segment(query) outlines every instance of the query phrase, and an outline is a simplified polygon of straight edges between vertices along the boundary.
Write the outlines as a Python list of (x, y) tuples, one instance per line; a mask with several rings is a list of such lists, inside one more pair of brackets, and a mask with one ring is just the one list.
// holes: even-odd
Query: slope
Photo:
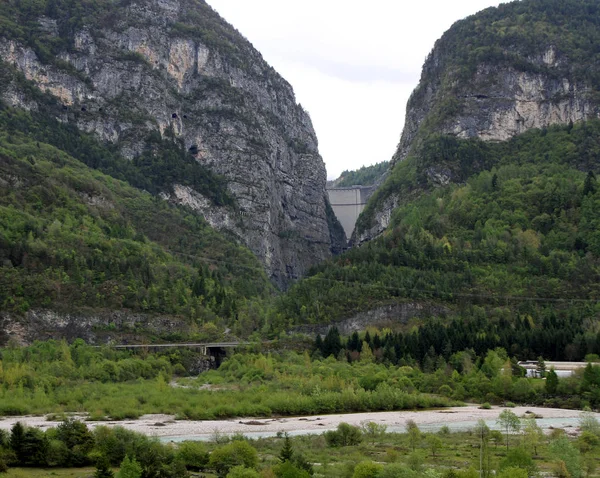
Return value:
[[(157, 335), (185, 330), (187, 334), (209, 322), (224, 325), (232, 322), (246, 299), (267, 296), (271, 288), (260, 264), (249, 250), (217, 232), (188, 208), (176, 206), (86, 166), (65, 152), (34, 138), (49, 132), (37, 130), (30, 114), (5, 107), (0, 113), (0, 302), (2, 309), (2, 331), (23, 329), (28, 339), (45, 336), (49, 330), (33, 330), (32, 318), (41, 310), (57, 313), (53, 326), (64, 327), (68, 317), (80, 313), (97, 321), (82, 320), (77, 329), (60, 333), (75, 336), (83, 328), (103, 325), (102, 317), (114, 322), (121, 311), (129, 313), (131, 326), (135, 326), (136, 317), (145, 317)], [(96, 151), (96, 158), (111, 153), (88, 137), (87, 149)], [(29, 135), (18, 131), (23, 124), (28, 124)]]
[[(465, 181), (462, 185), (449, 184), (414, 196), (393, 212), (388, 229), (382, 236), (312, 270), (310, 277), (298, 283), (278, 302), (279, 314), (294, 317), (296, 323), (321, 323), (354, 316), (365, 311), (391, 304), (409, 304), (429, 314), (447, 319), (434, 322), (436, 331), (427, 341), (439, 350), (449, 335), (455, 352), (471, 347), (480, 352), (501, 345), (513, 354), (524, 358), (538, 355), (579, 360), (587, 353), (600, 353), (600, 342), (596, 337), (599, 293), (600, 253), (600, 193), (592, 169), (597, 169), (600, 155), (600, 121), (595, 120), (568, 126), (555, 126), (541, 130), (532, 130), (508, 141), (495, 143), (440, 135), (431, 136), (424, 141), (423, 161), (438, 162), (440, 157), (461, 172)], [(404, 328), (406, 324), (393, 312), (386, 317), (395, 328)]]
[[(438, 41), (424, 64), (420, 82), (408, 101), (405, 125), (397, 151), (392, 160), (393, 170), (383, 187), (371, 199), (357, 225), (354, 244), (377, 236), (387, 227), (393, 209), (411, 195), (414, 190), (463, 181), (468, 174), (445, 163), (441, 156), (436, 163), (428, 160), (429, 152), (424, 144), (431, 134), (448, 134), (462, 139), (477, 138), (487, 141), (505, 141), (532, 128), (542, 128), (555, 124), (566, 124), (598, 117), (600, 101), (600, 74), (597, 45), (600, 40), (600, 12), (598, 3), (592, 0), (523, 0), (487, 9), (454, 24)], [(474, 171), (483, 165), (472, 163), (466, 173)]]
[[(94, 135), (120, 155), (135, 162), (135, 181), (128, 175), (127, 180), (174, 203), (188, 205), (214, 227), (234, 235), (260, 258), (270, 278), (281, 287), (318, 261), (327, 258), (343, 239), (331, 231), (325, 190), (326, 174), (309, 116), (296, 101), (292, 87), (268, 65), (249, 42), (202, 0), (143, 0), (135, 3), (127, 0), (10, 0), (0, 4), (0, 57), (3, 80), (0, 84), (0, 96), (8, 105), (40, 113), (45, 117)], [(186, 153), (185, 161), (163, 146), (174, 139)], [(55, 105), (49, 109), (32, 87), (52, 95)], [(148, 164), (148, 151), (163, 158)], [(221, 176), (221, 184), (212, 184), (214, 176)]]

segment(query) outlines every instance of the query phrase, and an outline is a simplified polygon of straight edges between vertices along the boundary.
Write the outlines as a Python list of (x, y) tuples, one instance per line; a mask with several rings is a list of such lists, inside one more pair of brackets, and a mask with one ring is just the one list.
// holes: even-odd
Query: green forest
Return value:
[[(438, 188), (424, 193), (395, 209), (389, 228), (382, 236), (313, 269), (307, 278), (294, 285), (276, 304), (280, 313), (299, 322), (329, 322), (385, 304), (401, 302), (431, 304), (442, 307), (440, 316), (428, 319), (414, 335), (423, 339), (408, 347), (413, 358), (422, 360), (431, 345), (438, 355), (444, 347), (453, 352), (473, 348), (478, 354), (500, 346), (522, 359), (543, 356), (563, 360), (581, 360), (587, 353), (599, 353), (600, 338), (596, 320), (598, 293), (598, 203), (600, 195), (594, 171), (594, 160), (600, 152), (600, 121), (589, 122), (532, 131), (501, 144), (439, 136), (431, 138), (425, 145), (425, 163), (430, 164), (441, 160), (465, 173), (465, 183)], [(468, 170), (473, 164), (482, 164), (485, 170), (471, 175)]]
[(24, 313), (32, 307), (125, 309), (156, 313), (182, 315), (197, 323), (214, 322), (234, 316), (239, 303), (253, 297), (269, 295), (271, 288), (259, 263), (249, 251), (215, 231), (200, 217), (184, 208), (171, 206), (161, 199), (85, 166), (65, 152), (18, 131), (19, 114), (13, 110), (3, 110), (4, 118), (14, 120), (10, 129), (0, 125), (0, 170), (7, 181), (0, 182), (0, 256), (3, 264), (0, 270), (0, 302), (4, 310)]
[(334, 187), (349, 187), (357, 185), (364, 186), (369, 186), (374, 184), (386, 173), (390, 166), (389, 161), (383, 161), (370, 166), (363, 166), (357, 170), (351, 171), (346, 170), (341, 173), (339, 178), (334, 181), (333, 182)]

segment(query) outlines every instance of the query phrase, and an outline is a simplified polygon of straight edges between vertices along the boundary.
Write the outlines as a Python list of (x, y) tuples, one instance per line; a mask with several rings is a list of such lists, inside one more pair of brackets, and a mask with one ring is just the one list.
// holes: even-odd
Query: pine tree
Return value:
[(283, 446), (280, 452), (278, 457), (281, 462), (292, 461), (293, 456), (294, 454), (291, 442), (289, 435), (285, 432)]
[(537, 374), (540, 378), (544, 378), (546, 375), (546, 367), (545, 362), (542, 356), (539, 356), (537, 360), (536, 368), (536, 372)]
[(10, 447), (15, 454), (18, 462), (23, 463), (25, 458), (24, 454), (25, 444), (25, 428), (20, 422), (16, 422), (11, 429), (10, 442), (9, 440)]
[(359, 337), (357, 331), (354, 331), (350, 338), (348, 340), (347, 345), (347, 349), (350, 351), (359, 351), (359, 349), (361, 342)]
[(597, 188), (597, 183), (595, 175), (593, 171), (589, 171), (586, 177), (584, 182), (583, 195), (584, 197), (588, 195), (589, 194), (593, 194), (596, 192)]
[(378, 334), (376, 334), (373, 339), (373, 347), (372, 347), (374, 351), (380, 349), (382, 344), (380, 338)]
[(317, 334), (315, 339), (314, 346), (314, 350), (317, 351), (319, 351), (322, 355), (323, 353), (323, 342), (322, 338), (320, 334)]
[(323, 345), (323, 357), (328, 357), (332, 355), (337, 357), (339, 353), (342, 348), (341, 340), (338, 329), (335, 327), (331, 327), (328, 332), (324, 340)]

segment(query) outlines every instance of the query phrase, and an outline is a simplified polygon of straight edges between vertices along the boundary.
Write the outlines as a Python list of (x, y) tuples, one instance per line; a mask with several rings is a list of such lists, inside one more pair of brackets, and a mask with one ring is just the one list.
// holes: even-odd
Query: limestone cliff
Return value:
[[(424, 64), (420, 82), (408, 101), (405, 125), (397, 151), (392, 160), (392, 177), (373, 198), (354, 234), (354, 241), (359, 243), (377, 236), (388, 226), (392, 211), (412, 189), (407, 182), (393, 176), (423, 175), (428, 186), (442, 185), (464, 179), (442, 161), (421, 171), (420, 147), (425, 139), (434, 134), (450, 135), (460, 138), (479, 138), (485, 141), (504, 141), (533, 128), (540, 128), (599, 117), (600, 109), (598, 52), (592, 47), (600, 39), (599, 5), (588, 0), (569, 0), (564, 2), (524, 0), (491, 8), (456, 23), (438, 41)], [(408, 160), (413, 163), (399, 168), (400, 164)]]
[[(1, 98), (7, 104), (37, 111), (41, 106), (28, 87), (29, 82), (58, 99), (62, 108), (57, 117), (116, 146), (125, 157), (134, 159), (149, 146), (148, 139), (154, 133), (178, 141), (200, 163), (226, 178), (228, 191), (235, 200), (235, 206), (217, 206), (193, 187), (175, 183), (161, 192), (165, 199), (194, 208), (215, 227), (233, 233), (263, 261), (272, 279), (281, 286), (298, 277), (311, 265), (328, 257), (334, 243), (344, 242), (328, 227), (325, 167), (318, 152), (317, 139), (308, 115), (296, 101), (291, 86), (270, 67), (248, 41), (222, 19), (202, 0), (167, 0), (99, 1), (81, 6), (62, 0), (48, 3), (40, 11), (27, 11), (27, 26), (39, 42), (8, 28), (0, 37), (0, 59), (24, 75), (0, 87)], [(7, 18), (15, 24), (24, 23), (22, 11), (8, 11)], [(89, 9), (82, 13), (72, 8)]]

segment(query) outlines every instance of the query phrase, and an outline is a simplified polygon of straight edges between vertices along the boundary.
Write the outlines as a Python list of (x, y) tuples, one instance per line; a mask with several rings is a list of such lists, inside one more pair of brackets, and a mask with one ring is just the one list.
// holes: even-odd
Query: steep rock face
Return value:
[(71, 341), (77, 338), (83, 338), (87, 343), (98, 344), (114, 342), (119, 343), (137, 343), (147, 339), (148, 335), (164, 335), (176, 333), (189, 333), (189, 324), (180, 318), (175, 317), (117, 311), (92, 313), (79, 312), (75, 313), (64, 313), (47, 310), (30, 310), (22, 316), (5, 312), (0, 312), (0, 345), (4, 346), (10, 342), (26, 345), (32, 343), (36, 340), (65, 339)]
[[(317, 141), (309, 116), (296, 102), (291, 86), (270, 67), (245, 39), (200, 0), (140, 0), (110, 4), (92, 18), (87, 17), (66, 40), (61, 24), (49, 14), (37, 17), (37, 31), (49, 41), (62, 40), (68, 45), (60, 50), (52, 61), (41, 61), (39, 52), (14, 36), (0, 37), (0, 58), (17, 69), (43, 91), (51, 93), (64, 105), (60, 121), (74, 123), (81, 129), (117, 146), (126, 157), (133, 158), (147, 147), (147, 139), (154, 131), (180, 142), (199, 162), (227, 179), (229, 191), (236, 201), (236, 207), (218, 208), (192, 188), (175, 184), (162, 197), (194, 208), (216, 228), (228, 230), (248, 246), (264, 263), (273, 280), (284, 287), (289, 280), (300, 276), (311, 265), (328, 257), (331, 252), (332, 239), (327, 217), (326, 172), (318, 151)], [(35, 110), (38, 106), (18, 81), (2, 88), (2, 99), (9, 104)]]
[[(598, 5), (586, 0), (569, 0), (560, 4), (550, 1), (522, 1), (491, 8), (457, 23), (438, 41), (424, 64), (420, 82), (408, 101), (405, 124), (397, 151), (392, 160), (392, 167), (412, 156), (418, 158), (421, 141), (431, 134), (450, 135), (465, 139), (476, 138), (486, 141), (505, 141), (532, 128), (543, 128), (555, 124), (566, 124), (600, 116), (600, 103), (597, 53), (591, 47), (600, 35), (597, 15)], [(407, 191), (390, 189), (378, 196), (368, 220), (363, 222), (353, 235), (353, 243), (360, 243), (379, 236), (389, 225), (392, 210), (401, 202)], [(444, 185), (457, 180), (443, 163), (423, 171), (430, 186)], [(573, 48), (573, 38), (582, 43)]]

